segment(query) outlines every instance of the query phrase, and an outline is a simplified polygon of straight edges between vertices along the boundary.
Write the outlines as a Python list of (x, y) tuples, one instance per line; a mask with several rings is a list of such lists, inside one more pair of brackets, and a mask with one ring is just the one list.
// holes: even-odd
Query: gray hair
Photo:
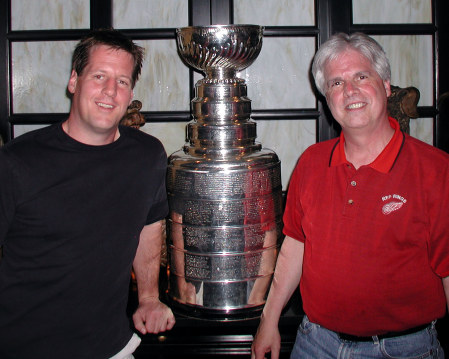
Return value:
[(381, 46), (372, 38), (362, 33), (358, 32), (352, 34), (338, 33), (330, 37), (319, 49), (315, 55), (312, 66), (312, 72), (317, 89), (324, 95), (326, 91), (324, 73), (324, 69), (328, 62), (336, 59), (344, 50), (352, 49), (357, 51), (369, 60), (377, 73), (383, 81), (390, 81), (391, 75), (391, 71), (389, 62), (385, 52)]

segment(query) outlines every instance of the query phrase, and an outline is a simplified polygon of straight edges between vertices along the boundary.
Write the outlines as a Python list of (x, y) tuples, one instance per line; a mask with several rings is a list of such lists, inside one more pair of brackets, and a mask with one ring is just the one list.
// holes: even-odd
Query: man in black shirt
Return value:
[(159, 301), (158, 282), (163, 221), (168, 212), (165, 186), (166, 154), (162, 145), (156, 138), (134, 129), (118, 126), (132, 99), (134, 86), (139, 76), (143, 58), (143, 49), (113, 29), (92, 32), (76, 46), (72, 61), (72, 70), (67, 89), (72, 95), (71, 111), (66, 121), (21, 136), (2, 147), (0, 154), (0, 241), (4, 254), (0, 267), (0, 357), (4, 359), (73, 358), (130, 358), (141, 340), (130, 328), (126, 310), (131, 268), (135, 272), (138, 286), (139, 306), (133, 317), (135, 328), (143, 334), (164, 331), (172, 328), (175, 321), (171, 310)]

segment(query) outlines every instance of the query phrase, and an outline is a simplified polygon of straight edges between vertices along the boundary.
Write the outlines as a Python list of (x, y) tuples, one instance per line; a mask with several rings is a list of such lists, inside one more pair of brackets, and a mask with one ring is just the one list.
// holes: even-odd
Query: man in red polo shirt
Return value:
[(444, 358), (435, 328), (435, 320), (445, 315), (449, 300), (449, 155), (400, 131), (398, 123), (387, 115), (387, 98), (390, 94), (390, 67), (384, 51), (372, 38), (360, 33), (350, 35), (336, 34), (321, 46), (314, 59), (312, 70), (318, 90), (325, 95), (330, 110), (342, 129), (341, 137), (311, 146), (301, 157), (291, 179), (284, 218), (284, 232), (286, 236), (279, 255), (274, 278), (252, 349), (252, 359), (262, 359), (268, 351), (273, 359), (279, 358), (280, 340), (278, 322), (282, 310), (299, 283), (305, 315), (300, 326), (291, 358)]

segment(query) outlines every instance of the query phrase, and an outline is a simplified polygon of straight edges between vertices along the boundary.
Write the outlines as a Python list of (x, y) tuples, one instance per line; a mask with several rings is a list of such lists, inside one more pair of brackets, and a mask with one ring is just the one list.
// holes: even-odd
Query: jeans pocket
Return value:
[(436, 333), (429, 328), (420, 332), (396, 338), (385, 339), (381, 341), (381, 351), (386, 358), (395, 359), (413, 359), (440, 358), (441, 348), (438, 341), (436, 339)]
[(311, 323), (306, 315), (305, 315), (298, 329), (301, 333), (306, 335), (310, 333), (312, 331), (313, 327), (316, 324)]

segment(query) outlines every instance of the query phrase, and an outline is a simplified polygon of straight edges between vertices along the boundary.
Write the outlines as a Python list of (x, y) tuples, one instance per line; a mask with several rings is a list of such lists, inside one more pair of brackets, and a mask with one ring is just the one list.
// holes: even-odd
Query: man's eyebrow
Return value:
[(355, 74), (355, 76), (366, 75), (371, 75), (372, 72), (368, 70), (363, 70), (365, 71), (360, 71)]

